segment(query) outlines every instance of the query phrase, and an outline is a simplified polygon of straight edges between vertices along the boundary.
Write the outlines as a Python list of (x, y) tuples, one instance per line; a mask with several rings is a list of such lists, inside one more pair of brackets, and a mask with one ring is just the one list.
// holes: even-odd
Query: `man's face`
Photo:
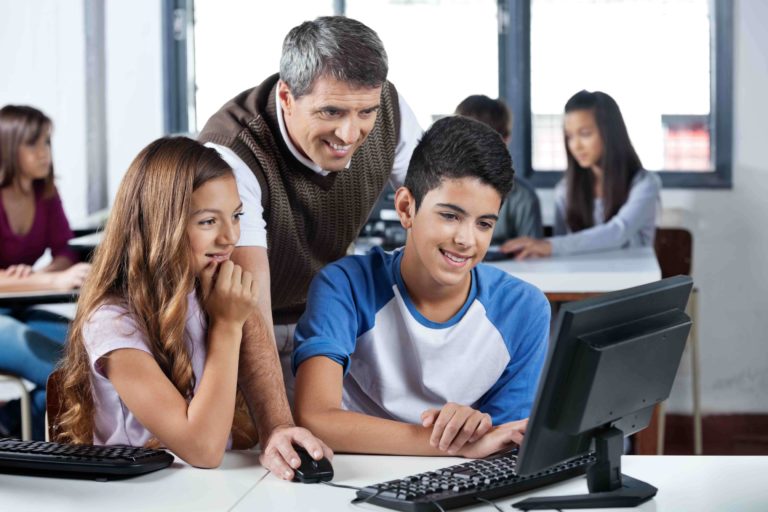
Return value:
[(341, 171), (347, 166), (353, 154), (363, 143), (374, 126), (380, 103), (381, 88), (353, 87), (347, 83), (327, 77), (321, 77), (316, 80), (310, 93), (304, 95), (297, 99), (291, 93), (286, 83), (279, 81), (279, 96), (288, 133), (292, 142), (302, 154), (327, 171)]

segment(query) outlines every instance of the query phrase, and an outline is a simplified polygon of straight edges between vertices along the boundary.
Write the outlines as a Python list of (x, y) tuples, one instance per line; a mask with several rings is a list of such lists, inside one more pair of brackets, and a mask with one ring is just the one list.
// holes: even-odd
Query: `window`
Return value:
[(452, 114), (456, 106), (466, 97), (473, 94), (484, 94), (494, 98), (499, 96), (497, 13), (497, 0), (346, 0), (345, 15), (359, 20), (375, 30), (382, 40), (388, 55), (390, 68), (389, 78), (414, 111), (422, 128), (426, 129), (438, 118)]
[(550, 186), (559, 180), (565, 167), (565, 156), (562, 132), (562, 109), (569, 96), (582, 89), (604, 91), (615, 98), (621, 109), (634, 145), (647, 169), (660, 172), (665, 186), (692, 187), (730, 187), (732, 7), (731, 2), (712, 2), (704, 0), (512, 0), (499, 2), (505, 22), (502, 38), (505, 55), (504, 91), (515, 113), (512, 148), (517, 168), (529, 175), (538, 186)]

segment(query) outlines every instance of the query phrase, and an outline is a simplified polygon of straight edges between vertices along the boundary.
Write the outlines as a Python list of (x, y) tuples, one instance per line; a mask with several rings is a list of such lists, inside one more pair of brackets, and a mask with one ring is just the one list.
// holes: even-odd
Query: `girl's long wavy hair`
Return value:
[[(118, 190), (101, 242), (95, 252), (91, 272), (80, 294), (76, 316), (71, 327), (65, 355), (59, 367), (60, 416), (54, 427), (54, 438), (61, 442), (93, 444), (94, 404), (89, 359), (83, 341), (83, 329), (94, 311), (104, 304), (115, 304), (125, 308), (147, 342), (155, 359), (163, 372), (187, 401), (191, 400), (195, 384), (190, 355), (187, 350), (185, 327), (189, 291), (198, 286), (193, 270), (186, 228), (190, 212), (192, 192), (210, 180), (232, 175), (232, 171), (215, 150), (186, 137), (169, 137), (156, 140), (142, 150), (129, 167)], [(238, 446), (254, 445), (256, 438), (244, 401), (239, 391), (232, 436)], [(158, 445), (154, 438), (149, 444)]]
[[(21, 173), (19, 165), (19, 148), (23, 145), (32, 145), (48, 130), (52, 128), (52, 120), (38, 109), (28, 106), (7, 105), (0, 110), (0, 189), (11, 185)], [(39, 180), (45, 197), (49, 197), (55, 194), (53, 164), (51, 164), (50, 170), (46, 178)]]
[[(632, 144), (619, 107), (615, 100), (607, 94), (599, 91), (591, 92), (582, 90), (570, 98), (565, 106), (565, 113), (581, 110), (592, 111), (603, 145), (603, 152), (599, 165), (603, 172), (603, 202), (606, 222), (614, 216), (627, 200), (632, 180), (642, 166), (641, 162)], [(591, 170), (581, 167), (570, 151), (565, 140), (567, 159), (566, 181), (567, 187), (566, 206), (566, 219), (571, 231), (575, 232), (592, 227), (594, 223), (594, 177)]]

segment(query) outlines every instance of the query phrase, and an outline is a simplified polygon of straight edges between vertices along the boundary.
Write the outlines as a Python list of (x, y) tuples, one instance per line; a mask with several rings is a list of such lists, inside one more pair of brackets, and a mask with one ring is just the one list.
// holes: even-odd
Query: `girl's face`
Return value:
[(190, 218), (187, 225), (187, 232), (192, 253), (193, 266), (196, 276), (211, 262), (218, 264), (229, 259), (240, 236), (240, 228), (239, 221), (242, 214), (242, 204), (240, 200), (234, 177), (230, 175), (208, 181), (193, 192)]
[(19, 149), (18, 154), (19, 166), (21, 177), (29, 180), (44, 179), (50, 174), (52, 159), (50, 141), (50, 127), (45, 127), (36, 141), (29, 143), (22, 143)]
[(581, 167), (589, 169), (597, 166), (602, 158), (603, 150), (603, 142), (596, 123), (593, 110), (576, 110), (565, 114), (564, 127), (567, 148)]

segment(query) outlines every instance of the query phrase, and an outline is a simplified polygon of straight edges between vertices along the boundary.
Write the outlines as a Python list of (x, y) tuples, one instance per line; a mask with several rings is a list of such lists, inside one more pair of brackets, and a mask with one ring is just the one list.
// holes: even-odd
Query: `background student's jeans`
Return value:
[[(0, 371), (21, 377), (33, 383), (35, 387), (31, 394), (33, 427), (32, 432), (34, 439), (44, 439), (45, 387), (47, 379), (60, 358), (68, 327), (68, 320), (57, 315), (45, 311), (27, 310), (11, 316), (9, 311), (0, 309)], [(0, 422), (5, 428), (14, 429), (20, 424), (19, 409), (14, 400), (0, 409)]]

